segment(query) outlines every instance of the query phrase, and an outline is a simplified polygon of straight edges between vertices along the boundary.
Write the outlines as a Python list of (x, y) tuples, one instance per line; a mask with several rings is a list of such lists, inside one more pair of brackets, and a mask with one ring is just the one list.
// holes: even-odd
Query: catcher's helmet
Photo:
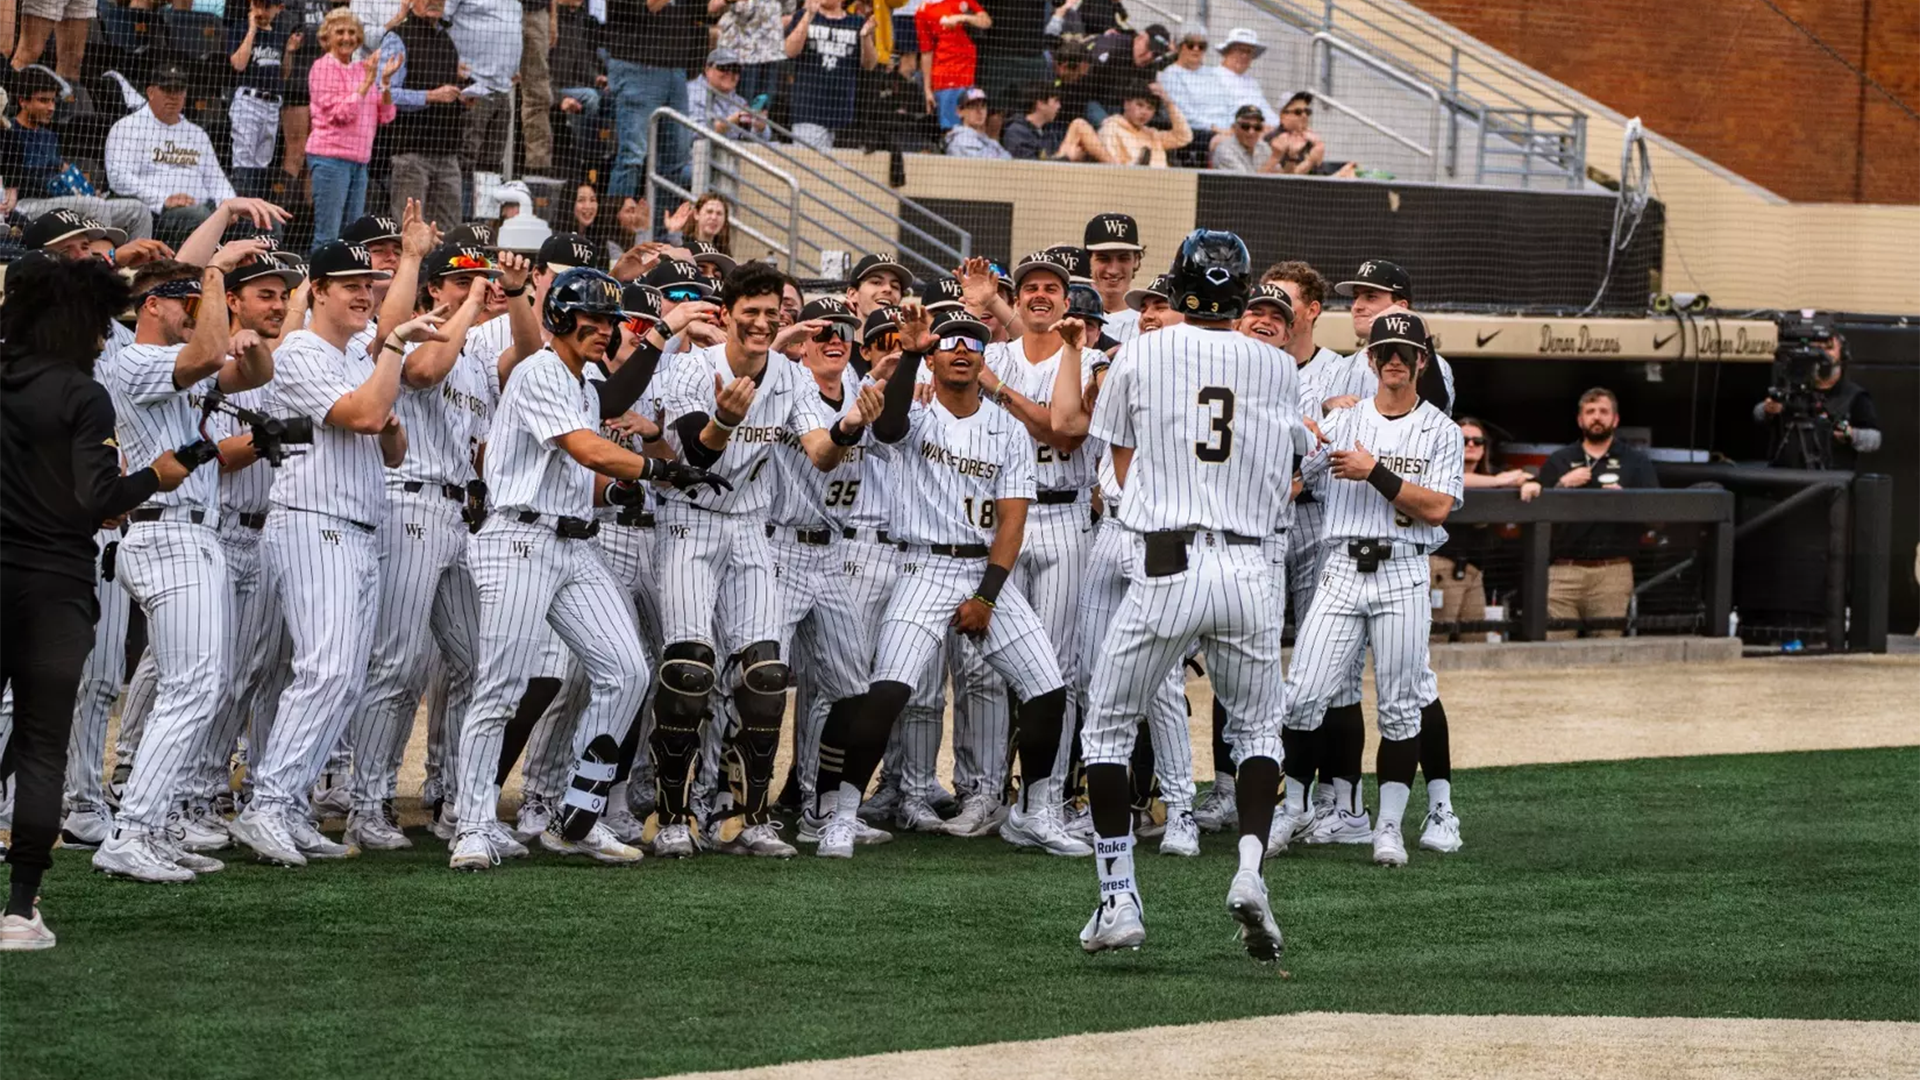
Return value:
[(588, 268), (574, 268), (561, 272), (550, 285), (542, 310), (542, 321), (547, 331), (555, 335), (565, 335), (574, 331), (578, 314), (588, 314), (606, 317), (617, 324), (625, 318), (621, 284), (606, 272)]
[(1206, 320), (1236, 320), (1245, 310), (1251, 274), (1251, 258), (1245, 243), (1231, 231), (1196, 229), (1183, 241), (1169, 274), (1173, 305), (1186, 316)]

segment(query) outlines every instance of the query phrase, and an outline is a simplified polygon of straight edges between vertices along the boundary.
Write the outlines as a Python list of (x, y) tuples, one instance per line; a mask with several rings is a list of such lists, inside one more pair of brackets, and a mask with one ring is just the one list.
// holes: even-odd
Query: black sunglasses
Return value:
[(1181, 50), (1204, 50), (1206, 47), (1206, 42), (1186, 41), (1180, 44)]
[(1477, 446), (1482, 446), (1486, 445), (1488, 440), (1483, 436), (1468, 436), (1463, 438), (1466, 445)]
[(1259, 132), (1264, 130), (1264, 125), (1259, 122), (1240, 122), (1235, 125), (1240, 130), (1252, 132)]
[(725, 74), (740, 75), (743, 70), (741, 66), (737, 65), (713, 65), (716, 69)]
[(1308, 107), (1291, 107), (1282, 110), (1284, 114), (1293, 115), (1309, 116), (1313, 115), (1313, 109)]
[(814, 332), (810, 339), (816, 343), (826, 343), (836, 339), (847, 342), (852, 342), (856, 336), (855, 328), (849, 324), (838, 322), (831, 322), (823, 328)]

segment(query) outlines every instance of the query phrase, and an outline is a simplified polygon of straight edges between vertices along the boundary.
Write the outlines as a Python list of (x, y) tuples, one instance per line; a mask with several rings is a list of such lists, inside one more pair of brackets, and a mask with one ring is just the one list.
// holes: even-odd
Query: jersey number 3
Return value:
[(1228, 460), (1232, 452), (1233, 438), (1232, 425), (1235, 407), (1235, 396), (1231, 389), (1220, 387), (1204, 387), (1197, 393), (1197, 404), (1212, 416), (1207, 440), (1195, 443), (1195, 455), (1201, 462), (1222, 463)]

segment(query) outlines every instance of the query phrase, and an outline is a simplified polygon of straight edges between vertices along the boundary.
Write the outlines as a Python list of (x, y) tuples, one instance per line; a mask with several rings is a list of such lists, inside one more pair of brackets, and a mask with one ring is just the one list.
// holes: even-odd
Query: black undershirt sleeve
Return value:
[(887, 443), (896, 443), (906, 436), (908, 429), (908, 414), (913, 398), (913, 392), (922, 355), (915, 352), (907, 352), (901, 358), (892, 379), (888, 380), (884, 393), (884, 407), (880, 416), (870, 425), (876, 440)]
[(606, 379), (594, 384), (599, 395), (601, 419), (618, 418), (630, 409), (651, 382), (661, 356), (661, 349), (643, 340), (625, 364)]
[(679, 436), (682, 446), (682, 455), (688, 463), (700, 468), (711, 468), (720, 458), (723, 451), (713, 450), (701, 442), (699, 436), (709, 422), (709, 415), (703, 412), (691, 412), (678, 417), (672, 425)]

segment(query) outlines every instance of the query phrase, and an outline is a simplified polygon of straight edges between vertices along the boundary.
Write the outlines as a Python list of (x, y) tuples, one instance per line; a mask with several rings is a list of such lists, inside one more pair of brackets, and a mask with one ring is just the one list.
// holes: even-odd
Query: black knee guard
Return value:
[(1441, 701), (1437, 698), (1422, 708), (1422, 721), (1420, 735), (1420, 769), (1428, 781), (1450, 780), (1450, 746), (1447, 716)]
[(609, 734), (602, 733), (592, 740), (575, 766), (573, 776), (563, 802), (559, 819), (560, 833), (565, 839), (576, 842), (584, 840), (605, 809), (608, 793), (614, 782), (620, 751), (619, 743)]
[(694, 762), (699, 750), (699, 730), (716, 683), (713, 649), (698, 642), (675, 642), (666, 648), (659, 670), (659, 682), (654, 703), (655, 726), (651, 742), (655, 762), (656, 802), (661, 824), (680, 824), (688, 821), (688, 800)]
[(758, 825), (767, 819), (771, 783), (790, 674), (787, 664), (780, 659), (778, 643), (762, 640), (747, 646), (731, 658), (739, 679), (734, 689), (735, 706), (741, 721), (740, 729), (730, 742), (728, 778), (735, 809), (743, 826)]
[(1321, 781), (1329, 783), (1336, 778), (1357, 781), (1362, 772), (1365, 736), (1364, 714), (1360, 702), (1332, 707), (1327, 710), (1320, 730), (1319, 771)]

